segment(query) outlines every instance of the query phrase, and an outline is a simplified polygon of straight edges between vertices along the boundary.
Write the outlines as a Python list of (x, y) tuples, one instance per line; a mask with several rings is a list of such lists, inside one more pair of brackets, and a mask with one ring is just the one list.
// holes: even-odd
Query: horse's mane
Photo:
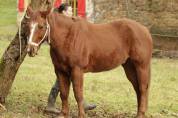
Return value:
[(66, 3), (61, 4), (59, 7), (58, 7), (54, 9), (54, 11), (62, 14), (64, 12), (62, 11), (67, 11), (67, 9), (69, 5)]

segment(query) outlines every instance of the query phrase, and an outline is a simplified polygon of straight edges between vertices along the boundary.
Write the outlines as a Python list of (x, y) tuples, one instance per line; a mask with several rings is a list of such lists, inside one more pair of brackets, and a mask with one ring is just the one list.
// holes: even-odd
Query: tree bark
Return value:
[[(24, 18), (22, 21), (21, 26), (21, 59), (20, 56), (20, 46), (19, 35), (18, 30), (14, 38), (10, 44), (7, 48), (0, 60), (0, 103), (3, 104), (5, 103), (5, 99), (7, 96), (11, 88), (15, 78), (17, 72), (25, 57), (27, 53), (26, 48), (28, 31), (26, 23), (27, 23), (27, 19)], [(30, 4), (33, 10), (46, 10), (46, 8), (52, 5), (53, 1), (54, 0), (31, 0), (31, 4)]]

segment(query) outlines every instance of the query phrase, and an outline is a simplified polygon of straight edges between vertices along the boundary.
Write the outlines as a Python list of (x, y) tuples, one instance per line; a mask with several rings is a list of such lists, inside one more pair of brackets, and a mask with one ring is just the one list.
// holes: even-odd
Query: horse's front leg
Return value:
[(68, 118), (69, 116), (69, 112), (68, 99), (70, 87), (70, 78), (64, 74), (62, 73), (61, 72), (59, 77), (58, 75), (59, 83), (60, 96), (62, 103), (62, 108), (60, 116), (64, 116), (64, 118)]
[(83, 93), (83, 71), (78, 67), (74, 67), (76, 68), (73, 68), (71, 75), (72, 76), (71, 78), (73, 86), (74, 94), (76, 100), (78, 105), (79, 112), (78, 116), (79, 114), (79, 118), (84, 118), (85, 116), (84, 108), (83, 104), (84, 106)]

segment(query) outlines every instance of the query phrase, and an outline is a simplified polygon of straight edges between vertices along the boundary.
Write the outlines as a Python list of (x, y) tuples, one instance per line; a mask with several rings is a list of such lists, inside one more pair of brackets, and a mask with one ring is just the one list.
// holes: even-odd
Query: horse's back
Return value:
[[(147, 28), (139, 23), (135, 21), (128, 19), (124, 18), (119, 20), (104, 24), (89, 24), (88, 32), (87, 35), (89, 42), (91, 42), (94, 47), (101, 47), (103, 51), (103, 46), (108, 50), (107, 48), (111, 49), (115, 46), (121, 49), (129, 51), (131, 47), (138, 47), (140, 46), (144, 48), (145, 49), (150, 49), (151, 51), (152, 45), (152, 39), (150, 34)], [(127, 46), (127, 50), (126, 48)]]

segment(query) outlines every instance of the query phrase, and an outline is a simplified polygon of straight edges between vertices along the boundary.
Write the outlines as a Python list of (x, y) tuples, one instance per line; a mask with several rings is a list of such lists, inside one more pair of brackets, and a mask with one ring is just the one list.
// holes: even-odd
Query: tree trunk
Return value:
[[(15, 37), (7, 48), (2, 57), (0, 60), (0, 103), (3, 104), (5, 103), (5, 99), (7, 96), (11, 88), (17, 72), (25, 57), (27, 53), (26, 51), (27, 37), (27, 29), (26, 25), (27, 19), (24, 18), (22, 21), (21, 30), (21, 59), (20, 56), (20, 47), (19, 36), (18, 31), (15, 36)], [(48, 8), (50, 4), (51, 6), (53, 2), (53, 0), (31, 0), (31, 7), (35, 10), (46, 10), (47, 6)]]

